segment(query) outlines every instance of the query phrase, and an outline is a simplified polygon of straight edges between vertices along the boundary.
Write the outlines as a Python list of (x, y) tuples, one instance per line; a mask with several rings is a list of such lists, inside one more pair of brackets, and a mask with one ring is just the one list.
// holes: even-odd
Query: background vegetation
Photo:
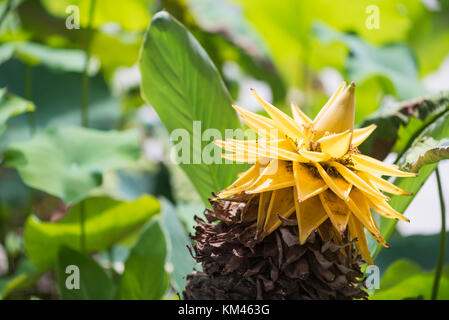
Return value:
[[(341, 78), (357, 82), (357, 125), (378, 124), (378, 129), (364, 145), (363, 152), (382, 159), (388, 156), (399, 164), (420, 174), (419, 179), (395, 180), (397, 185), (416, 194), (441, 160), (449, 157), (449, 94), (428, 80), (442, 70), (444, 60), (449, 54), (449, 5), (448, 1), (392, 0), (328, 1), (212, 0), (1, 0), (0, 6), (0, 226), (0, 299), (177, 299), (184, 286), (184, 276), (196, 267), (186, 247), (194, 224), (193, 215), (201, 216), (210, 194), (227, 186), (242, 167), (226, 165), (174, 165), (169, 158), (170, 144), (169, 133), (176, 128), (192, 129), (192, 120), (202, 120), (202, 129), (215, 128), (221, 131), (242, 126), (229, 104), (234, 101), (255, 111), (256, 102), (248, 99), (249, 87), (256, 87), (277, 106), (286, 110), (290, 101), (295, 101), (313, 118)], [(382, 274), (381, 289), (373, 292), (372, 299), (436, 298), (434, 280), (439, 279), (438, 299), (449, 299), (449, 267), (443, 267), (445, 232), (435, 236), (404, 237), (394, 229), (396, 223), (378, 218), (382, 233), (389, 238), (393, 249), (380, 251), (374, 240), (369, 244)], [(66, 265), (78, 265), (81, 271), (81, 290), (66, 290)], [(77, 5), (80, 15), (80, 29), (67, 29), (68, 5)], [(380, 21), (379, 28), (368, 28), (366, 22), (372, 13), (366, 10), (371, 4), (378, 7)], [(402, 213), (411, 203), (414, 197), (393, 197), (392, 205)]]

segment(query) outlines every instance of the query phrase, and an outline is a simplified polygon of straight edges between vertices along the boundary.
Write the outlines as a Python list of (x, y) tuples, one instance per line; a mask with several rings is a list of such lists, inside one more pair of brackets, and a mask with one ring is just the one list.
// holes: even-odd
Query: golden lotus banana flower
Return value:
[(282, 223), (280, 218), (288, 218), (295, 212), (299, 231), (301, 245), (305, 242), (309, 235), (328, 219), (334, 228), (332, 237), (341, 237), (346, 230), (349, 239), (358, 239), (354, 243), (367, 263), (372, 263), (365, 236), (364, 227), (382, 246), (388, 246), (377, 226), (370, 209), (385, 217), (409, 221), (387, 203), (389, 199), (383, 192), (398, 195), (409, 195), (407, 192), (379, 177), (379, 175), (406, 177), (414, 176), (417, 174), (402, 171), (395, 165), (385, 163), (360, 153), (357, 148), (377, 128), (374, 124), (364, 128), (354, 129), (355, 98), (355, 85), (353, 81), (348, 87), (344, 81), (313, 121), (301, 111), (297, 105), (291, 104), (293, 118), (262, 99), (252, 88), (252, 93), (272, 119), (245, 110), (237, 106), (233, 106), (240, 115), (243, 121), (259, 135), (257, 140), (242, 141), (230, 139), (215, 142), (218, 146), (232, 153), (224, 153), (222, 157), (236, 161), (254, 164), (245, 172), (241, 173), (233, 184), (219, 193), (218, 198), (225, 198), (239, 193), (251, 194), (259, 194), (259, 202), (257, 222), (257, 237), (261, 239), (277, 229)]

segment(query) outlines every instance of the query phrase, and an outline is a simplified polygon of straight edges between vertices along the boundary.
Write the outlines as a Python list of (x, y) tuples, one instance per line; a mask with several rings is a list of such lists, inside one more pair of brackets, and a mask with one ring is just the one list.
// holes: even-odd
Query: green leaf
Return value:
[[(14, 56), (18, 58), (30, 66), (43, 65), (56, 71), (71, 72), (78, 72), (80, 73), (84, 71), (87, 56), (84, 51), (77, 49), (66, 49), (54, 48), (37, 43), (29, 42), (12, 42), (0, 46), (0, 63), (10, 59)], [(88, 67), (88, 74), (95, 74), (98, 70), (98, 64), (93, 63), (93, 59)]]
[(5, 88), (0, 88), (0, 134), (2, 134), (5, 129), (7, 120), (12, 117), (26, 112), (34, 111), (35, 109), (34, 104), (24, 99), (14, 95), (8, 93)]
[[(63, 245), (59, 250), (58, 257), (57, 269), (58, 285), (62, 300), (109, 300), (113, 299), (115, 291), (114, 284), (105, 271), (98, 263), (89, 256), (80, 253)], [(79, 276), (79, 289), (67, 287), (67, 284), (72, 285), (76, 284), (76, 276)], [(73, 266), (78, 269), (72, 270), (68, 266)]]
[(167, 240), (170, 249), (169, 251), (168, 260), (173, 268), (172, 276), (173, 284), (177, 292), (181, 295), (185, 287), (186, 275), (192, 272), (196, 264), (189, 252), (187, 246), (192, 244), (172, 205), (167, 200), (163, 200), (162, 205), (163, 219), (162, 223), (167, 235)]
[[(408, 196), (392, 196), (390, 204), (393, 208), (399, 212), (404, 212), (422, 186), (437, 166), (439, 162), (431, 162), (431, 163), (421, 167), (418, 172), (418, 177), (414, 178), (396, 178), (393, 183), (402, 189), (412, 193), (414, 195)], [(407, 158), (411, 159), (419, 155), (422, 148), (421, 142), (429, 139), (438, 140), (443, 139), (449, 136), (449, 111), (447, 111), (426, 127), (413, 142), (410, 147), (397, 162), (400, 166), (405, 164)], [(397, 222), (397, 220), (388, 219), (383, 217), (380, 217), (379, 229), (386, 240), (390, 236)], [(381, 246), (372, 240), (369, 243), (371, 253), (375, 256), (379, 253)]]
[[(34, 67), (27, 71), (25, 65), (16, 58), (0, 65), (0, 87), (7, 87), (9, 92), (21, 96), (25, 96), (24, 87), (26, 80), (25, 74), (29, 72), (31, 83), (31, 99), (39, 111), (33, 114), (37, 132), (41, 131), (50, 125), (67, 126), (81, 126), (81, 111), (80, 104), (81, 100), (82, 84), (80, 80), (81, 74), (73, 72), (58, 72), (42, 65)], [(89, 127), (93, 129), (109, 130), (117, 128), (120, 114), (119, 100), (112, 95), (102, 75), (98, 74), (90, 78), (89, 103)], [(11, 142), (29, 140), (30, 134), (29, 121), (27, 115), (23, 114), (9, 120), (9, 124), (1, 140), (0, 147), (3, 151)]]
[(393, 286), (402, 281), (414, 275), (422, 272), (421, 267), (416, 263), (412, 261), (405, 259), (401, 259), (396, 261), (391, 265), (389, 267), (386, 271), (382, 277), (380, 284), (380, 288), (383, 290)]
[[(227, 164), (205, 164), (202, 155), (203, 148), (214, 140), (225, 137), (225, 129), (231, 129), (242, 128), (236, 114), (231, 107), (232, 102), (228, 92), (222, 80), (215, 67), (204, 50), (188, 31), (166, 12), (159, 12), (154, 17), (143, 44), (140, 65), (142, 76), (142, 91), (145, 98), (155, 108), (162, 122), (170, 133), (177, 129), (189, 135), (179, 143), (188, 144), (190, 164), (180, 163), (205, 203), (212, 193), (228, 186), (235, 178), (237, 173), (242, 171), (242, 166)], [(216, 135), (205, 141), (200, 142), (202, 134), (206, 129), (216, 129)], [(201, 121), (201, 128), (193, 129), (194, 121)], [(219, 148), (213, 147), (212, 151), (214, 155), (222, 153)]]
[(396, 151), (401, 153), (418, 134), (430, 123), (447, 110), (449, 110), (449, 92), (441, 92), (432, 96), (421, 97), (392, 105), (383, 105), (377, 112), (366, 118), (360, 127), (365, 127), (371, 124), (376, 124), (377, 128), (373, 133), (359, 148), (363, 153), (371, 155), (379, 159), (385, 158), (394, 146)]
[(99, 197), (86, 199), (82, 204), (75, 205), (63, 218), (55, 222), (43, 222), (33, 215), (29, 217), (25, 225), (25, 248), (30, 258), (39, 269), (44, 270), (51, 268), (56, 262), (58, 249), (64, 245), (80, 251), (80, 213), (84, 205), (86, 251), (91, 252), (106, 250), (114, 244), (140, 228), (160, 210), (160, 205), (154, 197), (148, 196), (143, 196), (136, 201), (120, 202), (109, 198)]
[(36, 268), (33, 264), (29, 259), (24, 258), (20, 260), (20, 261), (14, 274), (8, 277), (0, 279), (0, 299), (4, 299), (11, 295), (15, 291), (29, 288), (33, 286), (39, 278), (41, 276), (42, 272)]
[[(420, 273), (416, 265), (405, 262), (401, 262), (399, 265), (393, 264), (386, 272), (384, 277), (388, 275), (387, 280), (390, 279), (390, 283), (387, 282), (387, 287), (382, 287), (383, 279), (380, 288), (369, 298), (373, 300), (387, 300), (410, 299), (430, 299), (434, 280), (434, 271), (424, 273)], [(444, 266), (440, 281), (438, 299), (443, 300), (449, 299), (449, 266)], [(399, 277), (396, 282), (391, 277), (395, 274)], [(402, 270), (398, 268), (402, 266)]]
[[(277, 1), (267, 0), (234, 0), (242, 5), (245, 15), (249, 20), (262, 35), (274, 56), (276, 63), (290, 84), (298, 86), (300, 82), (309, 71), (309, 65), (315, 68), (334, 67), (340, 70), (345, 60), (347, 52), (343, 46), (336, 44), (325, 46), (319, 43), (310, 31), (317, 19), (324, 21), (333, 28), (344, 31), (354, 31), (368, 42), (380, 45), (404, 40), (408, 38), (410, 31), (414, 25), (421, 22), (422, 16), (426, 9), (424, 5), (418, 0), (405, 1), (401, 0), (381, 1), (362, 0), (350, 3), (346, 0), (337, 0), (333, 1), (323, 0), (308, 1), (284, 0), (280, 6)], [(380, 29), (367, 28), (366, 23), (368, 16), (366, 9), (374, 4), (380, 11)], [(300, 88), (305, 88), (304, 82)]]
[(419, 81), (416, 63), (409, 47), (404, 44), (391, 44), (380, 47), (373, 46), (357, 36), (352, 34), (347, 34), (331, 29), (322, 23), (314, 25), (314, 31), (323, 42), (328, 43), (336, 41), (345, 43), (351, 52), (346, 61), (346, 72), (349, 79), (360, 83), (374, 76), (383, 76), (390, 80), (394, 86), (396, 94), (402, 99), (409, 99), (425, 92)]
[[(429, 235), (421, 235), (401, 236), (398, 232), (394, 232), (389, 239), (390, 249), (386, 250), (381, 250), (375, 261), (376, 264), (382, 271), (385, 270), (398, 259), (405, 259), (419, 264), (422, 269), (427, 271), (435, 268), (438, 260), (438, 248), (440, 244), (440, 233)], [(449, 232), (446, 232), (446, 246), (449, 247)], [(449, 255), (445, 255), (444, 264), (449, 264)], [(409, 249), (413, 247), (413, 251)]]
[(167, 255), (167, 245), (165, 237), (160, 221), (157, 219), (153, 219), (145, 230), (141, 235), (138, 241), (132, 249), (125, 264), (125, 270), (121, 278), (118, 291), (118, 298), (129, 300), (157, 300), (162, 298), (168, 286), (168, 277), (165, 270), (165, 266)]
[(445, 138), (438, 141), (430, 137), (425, 137), (415, 142), (410, 152), (404, 155), (404, 163), (403, 168), (407, 170), (407, 171), (416, 172), (422, 167), (426, 165), (433, 164), (445, 159), (449, 159), (449, 138)]
[(6, 155), (6, 165), (17, 169), (23, 180), (27, 185), (61, 198), (65, 203), (75, 203), (83, 199), (95, 188), (102, 184), (102, 176), (105, 171), (129, 167), (137, 163), (140, 153), (139, 137), (136, 131), (119, 132), (115, 131), (103, 132), (89, 129), (74, 127), (51, 127), (36, 135), (31, 140), (11, 144)]
[[(204, 32), (196, 31), (196, 29), (194, 34), (198, 40), (204, 47), (219, 70), (223, 70), (224, 64), (230, 61), (236, 62), (245, 74), (256, 79), (267, 83), (271, 88), (273, 104), (283, 105), (287, 91), (285, 83), (274, 64), (270, 53), (263, 40), (256, 30), (245, 18), (238, 5), (227, 0), (192, 0), (187, 2), (188, 9), (195, 19), (196, 24)], [(227, 85), (231, 85), (233, 81), (241, 82), (240, 76), (234, 77), (232, 76), (227, 79)], [(189, 25), (188, 19), (183, 20)]]
[[(118, 23), (124, 30), (131, 31), (140, 31), (145, 29), (149, 22), (150, 18), (150, 9), (154, 2), (153, 0), (129, 0), (125, 2), (120, 0), (96, 0), (96, 5), (95, 12), (92, 23), (92, 27), (98, 29), (108, 23)], [(89, 22), (89, 16), (91, 0), (42, 0), (43, 6), (52, 14), (64, 18), (69, 17), (65, 10), (71, 5), (76, 5), (79, 9), (81, 27), (87, 27)], [(74, 14), (73, 11), (69, 13)]]

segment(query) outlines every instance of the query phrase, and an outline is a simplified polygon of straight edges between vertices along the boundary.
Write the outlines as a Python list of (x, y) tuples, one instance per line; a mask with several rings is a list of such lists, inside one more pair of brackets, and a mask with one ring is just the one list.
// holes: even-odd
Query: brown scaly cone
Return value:
[(240, 300), (250, 299), (267, 300), (287, 299), (291, 300), (332, 299), (362, 299), (368, 296), (362, 289), (362, 273), (359, 266), (364, 262), (351, 243), (343, 239), (338, 244), (331, 240), (333, 229), (329, 221), (322, 224), (318, 230), (312, 233), (303, 245), (299, 244), (298, 229), (295, 218), (287, 220), (282, 218), (282, 226), (263, 239), (255, 240), (257, 215), (259, 199), (257, 195), (250, 196), (241, 194), (230, 199), (211, 201), (214, 210), (206, 210), (205, 214), (207, 221), (197, 218), (196, 234), (191, 236), (194, 241), (193, 248), (195, 260), (203, 266), (203, 272), (194, 272), (187, 276), (186, 289), (183, 297), (188, 300), (203, 300), (207, 299)]

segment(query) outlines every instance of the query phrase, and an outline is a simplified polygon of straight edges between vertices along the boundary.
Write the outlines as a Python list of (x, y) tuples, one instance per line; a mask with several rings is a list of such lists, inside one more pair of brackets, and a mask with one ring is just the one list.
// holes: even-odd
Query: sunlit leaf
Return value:
[[(70, 72), (59, 72), (42, 65), (33, 67), (29, 70), (31, 83), (31, 99), (38, 111), (33, 114), (36, 132), (41, 131), (49, 125), (68, 126), (81, 126), (81, 115), (82, 85), (80, 73)], [(89, 93), (89, 127), (103, 130), (117, 128), (120, 111), (118, 99), (112, 95), (105, 81), (101, 75), (90, 78)], [(8, 92), (25, 97), (24, 84), (27, 80), (25, 76), (27, 72), (24, 65), (20, 61), (13, 59), (0, 66), (0, 87), (7, 86)], [(2, 150), (12, 142), (27, 140), (30, 138), (30, 132), (28, 115), (24, 114), (10, 119), (8, 126), (0, 142), (0, 146)]]
[[(331, 27), (343, 31), (353, 31), (369, 42), (380, 45), (405, 40), (410, 32), (415, 22), (422, 18), (422, 14), (426, 9), (420, 0), (406, 1), (402, 0), (380, 1), (363, 0), (349, 3), (345, 0), (329, 1), (325, 0), (309, 1), (285, 0), (280, 6), (276, 1), (268, 0), (238, 0), (244, 10), (244, 14), (263, 36), (275, 58), (276, 63), (290, 83), (295, 84), (301, 83), (308, 68), (303, 61), (307, 61), (313, 64), (315, 68), (334, 67), (341, 69), (347, 53), (341, 46), (324, 46), (319, 44), (310, 32), (313, 24), (318, 20), (323, 21)], [(371, 6), (375, 6), (380, 14), (380, 23), (379, 28), (367, 28), (367, 21), (372, 13), (366, 10)]]
[(99, 197), (86, 199), (82, 204), (75, 205), (63, 218), (55, 222), (43, 222), (33, 215), (28, 218), (25, 227), (25, 247), (30, 258), (37, 267), (43, 270), (51, 268), (56, 262), (58, 249), (63, 245), (77, 250), (81, 250), (80, 243), (81, 232), (80, 225), (80, 214), (84, 207), (85, 221), (85, 231), (86, 251), (91, 252), (106, 250), (114, 244), (142, 227), (146, 222), (160, 210), (160, 205), (154, 197), (144, 196), (135, 201), (121, 202), (108, 198)]
[(449, 92), (441, 92), (434, 95), (416, 98), (409, 101), (403, 102), (393, 105), (385, 105), (376, 112), (364, 120), (360, 126), (365, 127), (371, 124), (376, 124), (377, 128), (369, 138), (359, 147), (362, 152), (373, 156), (379, 159), (385, 158), (394, 146), (396, 152), (402, 152), (419, 132), (444, 112), (449, 109)]
[(422, 268), (416, 262), (410, 261), (406, 259), (400, 259), (391, 264), (385, 272), (382, 277), (380, 284), (382, 290), (389, 288), (410, 277), (416, 274), (419, 274), (423, 272)]
[[(16, 57), (31, 66), (44, 65), (49, 68), (57, 71), (76, 72), (83, 72), (85, 68), (86, 58), (86, 54), (84, 51), (76, 49), (66, 49), (54, 48), (37, 43), (29, 42), (14, 42), (1, 45), (0, 48), (0, 63), (1, 63), (13, 57)], [(93, 74), (98, 70), (98, 66), (94, 63), (89, 63), (88, 70), (89, 74)]]
[(445, 138), (437, 141), (431, 137), (423, 137), (422, 139), (417, 141), (412, 147), (412, 151), (404, 155), (405, 159), (405, 164), (402, 166), (409, 171), (416, 172), (422, 167), (426, 165), (433, 164), (445, 159), (449, 159), (449, 138)]
[(11, 117), (27, 112), (31, 112), (35, 110), (34, 104), (24, 99), (14, 95), (8, 93), (5, 88), (0, 88), (0, 136), (5, 129), (7, 120)]
[[(392, 196), (390, 204), (393, 208), (399, 212), (405, 212), (406, 209), (427, 179), (436, 168), (439, 162), (429, 162), (431, 163), (421, 167), (418, 172), (419, 176), (415, 178), (397, 178), (393, 181), (395, 185), (402, 189), (412, 193), (412, 196)], [(412, 158), (417, 154), (419, 158), (420, 151), (422, 147), (419, 142), (427, 139), (440, 140), (449, 137), (449, 111), (443, 114), (430, 124), (422, 131), (411, 145), (411, 146), (398, 161), (398, 165), (404, 165), (406, 161), (407, 157)], [(381, 217), (379, 225), (380, 230), (384, 238), (387, 239), (393, 231), (397, 221)], [(381, 248), (375, 241), (369, 241), (369, 247), (372, 255), (376, 256)]]
[(26, 258), (20, 259), (20, 261), (15, 271), (11, 276), (0, 279), (0, 299), (4, 299), (11, 295), (14, 291), (19, 290), (27, 289), (33, 286), (39, 278), (41, 276), (42, 272), (36, 268), (30, 260)]
[[(375, 300), (388, 300), (411, 299), (430, 299), (435, 275), (433, 271), (422, 273), (418, 272), (419, 268), (415, 264), (404, 261), (400, 261), (397, 263), (392, 265), (385, 273), (384, 277), (388, 277), (387, 286), (382, 288), (383, 278), (379, 289), (375, 291), (374, 295), (370, 296), (370, 299)], [(438, 295), (438, 299), (444, 300), (449, 299), (449, 266), (445, 266), (443, 270), (440, 280)], [(393, 275), (397, 275), (397, 279), (392, 279)]]
[(381, 76), (385, 77), (391, 81), (399, 98), (404, 99), (408, 99), (424, 93), (425, 92), (419, 81), (416, 64), (411, 51), (405, 44), (392, 44), (381, 47), (375, 47), (355, 35), (342, 33), (336, 30), (333, 30), (322, 24), (316, 24), (313, 31), (326, 43), (337, 41), (345, 43), (350, 51), (349, 55), (346, 62), (346, 73), (348, 78), (359, 83), (374, 76)]
[(96, 2), (95, 12), (92, 24), (93, 28), (99, 28), (108, 23), (115, 23), (120, 25), (124, 30), (131, 31), (135, 31), (144, 30), (148, 24), (150, 19), (150, 10), (155, 1), (151, 0), (129, 0), (125, 1), (117, 0), (98, 0), (94, 1), (88, 0), (42, 0), (43, 4), (48, 11), (56, 16), (65, 18), (74, 13), (73, 11), (66, 12), (67, 8), (71, 5), (77, 6), (80, 14), (80, 23), (81, 27), (88, 27), (89, 15), (91, 2)]
[[(202, 141), (198, 139), (206, 129), (214, 129), (215, 135), (225, 136), (225, 129), (241, 128), (238, 118), (231, 106), (231, 98), (219, 74), (206, 53), (189, 32), (166, 12), (156, 14), (148, 31), (142, 50), (140, 65), (142, 76), (142, 92), (147, 101), (152, 104), (170, 134), (177, 129), (187, 134), (188, 141), (176, 141), (176, 143), (183, 144), (190, 154), (183, 154), (189, 163), (180, 164), (205, 202), (211, 196), (211, 192), (221, 190), (229, 185), (242, 168), (238, 166), (229, 164), (206, 164), (202, 155), (203, 147), (210, 145), (212, 149), (211, 155), (219, 155), (221, 151), (210, 144), (217, 136), (209, 137), (208, 141)], [(194, 121), (200, 121), (202, 127), (194, 130)]]
[(102, 174), (108, 170), (125, 168), (137, 163), (140, 153), (139, 139), (136, 131), (118, 132), (114, 131), (104, 132), (76, 127), (52, 127), (36, 135), (28, 141), (11, 144), (6, 155), (8, 166), (16, 168), (27, 185), (63, 199), (67, 203), (75, 203), (86, 197), (90, 191), (102, 184)]

